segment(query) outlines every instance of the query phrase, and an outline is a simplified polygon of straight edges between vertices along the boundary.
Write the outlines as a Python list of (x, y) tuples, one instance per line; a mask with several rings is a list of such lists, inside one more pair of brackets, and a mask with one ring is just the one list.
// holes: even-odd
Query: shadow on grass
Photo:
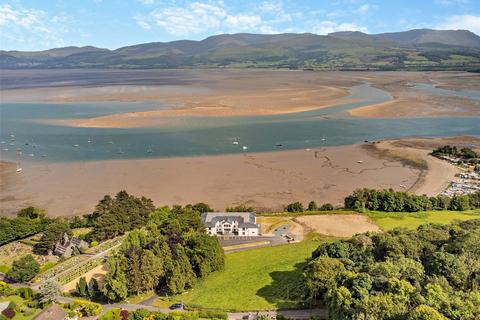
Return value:
[(298, 263), (294, 266), (295, 270), (285, 271), (275, 271), (270, 273), (270, 277), (272, 278), (272, 283), (258, 290), (256, 294), (265, 299), (272, 304), (278, 309), (285, 309), (308, 308), (312, 307), (308, 303), (306, 304), (301, 300), (304, 293), (302, 278), (303, 269), (307, 265), (307, 261), (300, 263)]

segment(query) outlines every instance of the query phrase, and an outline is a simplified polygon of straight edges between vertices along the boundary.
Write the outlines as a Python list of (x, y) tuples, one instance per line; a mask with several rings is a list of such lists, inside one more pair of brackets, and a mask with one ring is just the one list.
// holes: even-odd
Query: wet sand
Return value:
[[(89, 213), (104, 194), (113, 194), (123, 189), (133, 194), (151, 197), (157, 205), (188, 204), (202, 201), (210, 204), (217, 210), (222, 210), (228, 206), (244, 204), (255, 207), (259, 210), (282, 210), (283, 206), (291, 202), (300, 201), (306, 203), (311, 200), (321, 203), (329, 202), (341, 206), (345, 197), (358, 187), (406, 189), (411, 188), (417, 181), (421, 170), (406, 165), (395, 159), (384, 159), (359, 145), (350, 146), (303, 150), (182, 158), (100, 161), (77, 163), (65, 163), (35, 164), (23, 167), (23, 172), (16, 175), (16, 179), (0, 191), (1, 213), (7, 215), (22, 207), (33, 205), (45, 208), (51, 216), (61, 216)], [(436, 179), (433, 183), (442, 183)]]
[(433, 196), (443, 191), (458, 171), (454, 166), (428, 155), (433, 148), (447, 144), (471, 147), (480, 152), (480, 137), (453, 137), (449, 138), (414, 138), (383, 141), (358, 145), (300, 150), (213, 156), (128, 160), (117, 160), (67, 163), (32, 164), (24, 166), (22, 173), (16, 173), (14, 164), (0, 163), (0, 214), (9, 215), (26, 206), (32, 205), (45, 208), (51, 216), (63, 216), (88, 213), (105, 194), (113, 194), (123, 189), (131, 193), (152, 198), (157, 205), (189, 204), (202, 201), (211, 204), (217, 211), (229, 206), (243, 204), (254, 207), (260, 211), (279, 211), (288, 203), (300, 201), (306, 204), (313, 199), (319, 204), (328, 202), (342, 206), (344, 197), (357, 188), (388, 188)]
[(273, 70), (75, 70), (57, 70), (19, 71), (6, 70), (1, 77), (4, 84), (1, 92), (2, 102), (39, 102), (62, 103), (107, 101), (160, 103), (170, 105), (171, 109), (119, 114), (95, 118), (59, 121), (63, 125), (86, 127), (145, 127), (157, 125), (169, 117), (188, 116), (232, 116), (281, 114), (305, 111), (351, 102), (346, 97), (351, 86), (367, 82), (391, 94), (394, 101), (349, 110), (351, 116), (371, 118), (414, 117), (480, 116), (480, 101), (454, 96), (443, 96), (411, 87), (415, 83), (428, 83), (456, 90), (480, 90), (480, 74), (457, 72), (316, 72)]

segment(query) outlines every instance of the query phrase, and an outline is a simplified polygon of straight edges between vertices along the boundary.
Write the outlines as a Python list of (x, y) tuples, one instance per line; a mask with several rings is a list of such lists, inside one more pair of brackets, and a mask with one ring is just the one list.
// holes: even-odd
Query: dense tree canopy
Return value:
[(68, 222), (61, 219), (56, 219), (49, 223), (46, 227), (42, 234), (42, 236), (37, 244), (35, 244), (34, 249), (35, 253), (40, 254), (47, 254), (55, 249), (55, 244), (62, 239), (63, 235), (66, 234), (71, 237), (73, 234), (71, 230), (70, 226)]
[(123, 300), (128, 296), (154, 289), (174, 294), (180, 293), (192, 286), (196, 278), (204, 277), (212, 272), (223, 269), (224, 265), (224, 256), (223, 251), (217, 238), (206, 235), (198, 212), (193, 210), (189, 207), (181, 208), (177, 206), (171, 210), (167, 207), (160, 208), (150, 214), (144, 228), (134, 230), (128, 233), (117, 254), (109, 260), (109, 271), (106, 277), (103, 292), (107, 299), (113, 301)]
[(306, 298), (315, 301), (319, 300), (326, 304), (333, 319), (435, 319), (472, 320), (477, 319), (480, 312), (480, 220), (472, 220), (450, 225), (422, 225), (416, 231), (396, 230), (385, 233), (370, 233), (357, 235), (348, 240), (341, 240), (320, 245), (312, 255), (312, 259), (304, 270), (304, 278)]
[(103, 240), (112, 238), (123, 234), (128, 231), (144, 226), (150, 213), (154, 211), (153, 201), (144, 197), (138, 198), (129, 194), (125, 191), (119, 191), (114, 199), (107, 195), (97, 204), (95, 211), (92, 215), (94, 220), (94, 228), (92, 236), (95, 240)]
[(35, 260), (31, 254), (29, 254), (13, 262), (11, 270), (7, 274), (7, 276), (18, 281), (23, 282), (29, 281), (35, 277), (39, 272), (40, 268), (39, 267), (39, 263)]
[(2, 245), (10, 242), (28, 237), (36, 234), (44, 230), (51, 221), (51, 219), (46, 218), (43, 210), (33, 207), (29, 207), (19, 211), (16, 218), (11, 219), (4, 217), (0, 217), (0, 245)]
[(459, 211), (480, 208), (480, 192), (467, 195), (457, 195), (450, 198), (446, 196), (428, 197), (425, 194), (420, 196), (404, 192), (398, 192), (391, 189), (387, 190), (364, 189), (356, 189), (353, 194), (345, 198), (345, 208), (359, 211), (372, 210), (391, 212), (414, 212), (432, 210), (454, 210)]

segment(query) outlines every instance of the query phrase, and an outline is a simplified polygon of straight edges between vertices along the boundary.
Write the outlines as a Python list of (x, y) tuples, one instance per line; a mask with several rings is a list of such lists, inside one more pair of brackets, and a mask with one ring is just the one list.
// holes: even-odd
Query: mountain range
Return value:
[(37, 52), (0, 51), (0, 64), (3, 69), (59, 68), (208, 68), (222, 67), (245, 68), (282, 68), (312, 70), (464, 70), (475, 71), (480, 70), (480, 37), (468, 30), (444, 30), (417, 29), (403, 32), (371, 34), (354, 31), (339, 32), (322, 35), (308, 33), (298, 34), (290, 33), (269, 35), (261, 34), (225, 34), (212, 36), (200, 41), (186, 40), (167, 42), (156, 42), (134, 45), (111, 50), (91, 46), (58, 48)]

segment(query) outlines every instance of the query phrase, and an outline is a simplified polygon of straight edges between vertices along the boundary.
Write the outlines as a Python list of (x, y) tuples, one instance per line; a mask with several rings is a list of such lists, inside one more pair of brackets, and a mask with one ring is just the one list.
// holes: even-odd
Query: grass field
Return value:
[(373, 222), (386, 231), (391, 230), (397, 227), (411, 229), (416, 229), (419, 225), (427, 223), (449, 224), (456, 220), (461, 220), (480, 219), (480, 210), (471, 210), (469, 211), (431, 211), (411, 213), (383, 212), (368, 212), (367, 214)]
[(320, 242), (314, 241), (305, 241), (300, 243), (277, 246), (232, 253), (226, 255), (226, 265), (224, 271), (215, 273), (195, 285), (193, 289), (186, 293), (175, 297), (170, 301), (157, 301), (156, 305), (164, 306), (174, 302), (183, 301), (186, 305), (231, 311), (265, 310), (283, 308), (294, 308), (298, 306), (297, 302), (294, 297), (302, 267)]

